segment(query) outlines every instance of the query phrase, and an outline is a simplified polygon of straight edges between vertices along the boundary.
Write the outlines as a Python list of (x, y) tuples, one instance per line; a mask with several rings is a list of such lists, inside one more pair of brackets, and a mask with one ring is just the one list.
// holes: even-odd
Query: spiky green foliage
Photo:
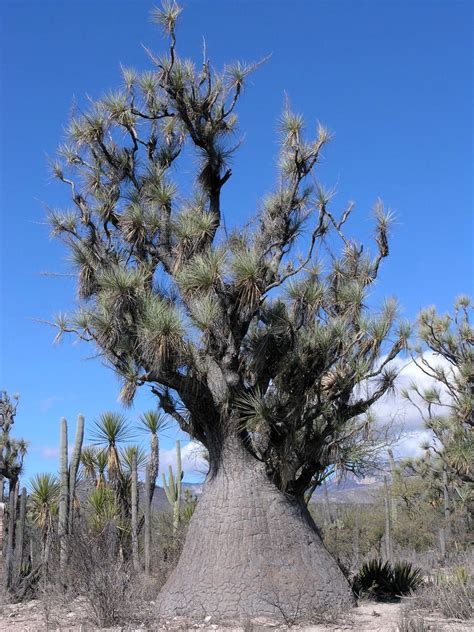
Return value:
[(133, 458), (135, 455), (138, 470), (142, 469), (148, 462), (148, 456), (145, 450), (141, 446), (137, 445), (127, 445), (126, 447), (121, 449), (120, 454), (122, 466), (127, 474), (131, 473), (132, 467)]
[(59, 482), (55, 476), (49, 473), (39, 473), (32, 478), (30, 482), (29, 507), (31, 517), (34, 523), (42, 530), (52, 530), (54, 525), (54, 518), (58, 512), (59, 492)]
[(470, 297), (462, 296), (456, 300), (452, 314), (438, 315), (434, 307), (421, 312), (418, 318), (418, 332), (419, 346), (414, 350), (413, 361), (422, 372), (432, 380), (428, 387), (422, 388), (414, 381), (402, 394), (416, 407), (432, 437), (424, 446), (424, 457), (406, 462), (405, 466), (430, 481), (431, 486), (438, 489), (439, 497), (449, 493), (451, 502), (462, 503), (466, 508), (474, 497), (474, 432), (474, 331), (471, 322), (474, 307)]
[(82, 449), (80, 459), (80, 463), (82, 470), (82, 474), (87, 478), (95, 483), (97, 471), (96, 470), (97, 465), (96, 460), (96, 455), (97, 449), (93, 446), (87, 446)]
[(156, 434), (160, 431), (164, 430), (168, 427), (170, 422), (169, 418), (158, 411), (154, 410), (149, 410), (142, 414), (139, 418), (140, 424), (142, 428), (153, 434)]
[(421, 569), (412, 567), (414, 566), (410, 563), (405, 561), (397, 562), (393, 565), (392, 586), (392, 591), (395, 596), (400, 596), (409, 594), (416, 591), (421, 585), (423, 581), (423, 575)]
[(377, 598), (394, 598), (409, 594), (415, 591), (421, 585), (423, 578), (421, 569), (413, 568), (411, 563), (405, 562), (398, 562), (393, 565), (390, 562), (379, 559), (373, 559), (363, 564), (353, 581), (353, 589), (358, 596), (367, 595)]
[(106, 412), (101, 414), (98, 420), (94, 422), (94, 429), (90, 436), (96, 445), (102, 446), (107, 456), (107, 466), (108, 474), (111, 479), (117, 478), (122, 471), (119, 453), (119, 444), (127, 441), (133, 436), (125, 416), (118, 413)]
[(140, 423), (140, 429), (145, 429), (150, 435), (150, 449), (148, 473), (148, 487), (147, 491), (149, 503), (152, 502), (159, 470), (159, 432), (167, 428), (169, 424), (169, 418), (158, 411), (150, 410), (141, 415), (139, 419)]
[[(320, 124), (312, 137), (306, 133), (303, 118), (286, 103), (280, 123), (280, 152), (276, 184), (259, 206), (252, 224), (228, 234), (222, 218), (221, 194), (232, 175), (229, 163), (236, 150), (236, 108), (247, 79), (259, 64), (227, 64), (220, 72), (213, 69), (206, 56), (199, 67), (177, 55), (175, 28), (181, 9), (173, 2), (154, 12), (153, 17), (170, 39), (167, 53), (160, 56), (149, 51), (153, 69), (144, 73), (123, 69), (123, 88), (92, 104), (89, 112), (72, 120), (53, 172), (71, 191), (75, 216), (51, 215), (52, 230), (70, 249), (77, 272), (80, 304), (79, 313), (57, 323), (60, 334), (70, 332), (97, 346), (101, 356), (123, 378), (122, 400), (130, 404), (138, 386), (149, 384), (162, 409), (209, 450), (211, 472), (218, 466), (223, 439), (230, 433), (238, 436), (246, 450), (266, 463), (268, 475), (282, 490), (299, 495), (319, 484), (331, 467), (343, 468), (347, 458), (352, 469), (363, 466), (361, 446), (369, 434), (367, 411), (393, 386), (396, 373), (388, 366), (406, 344), (410, 328), (396, 325), (396, 304), (389, 300), (379, 313), (369, 312), (367, 299), (388, 250), (388, 233), (392, 215), (379, 200), (375, 206), (375, 253), (344, 234), (352, 203), (338, 216), (330, 208), (335, 192), (316, 183), (315, 172), (331, 134)], [(195, 191), (185, 200), (172, 178), (186, 147), (196, 155)]]
[(98, 487), (91, 491), (85, 505), (86, 515), (89, 523), (92, 529), (96, 532), (100, 532), (112, 524), (120, 527), (122, 524), (122, 513), (114, 491), (112, 489), (104, 487)]

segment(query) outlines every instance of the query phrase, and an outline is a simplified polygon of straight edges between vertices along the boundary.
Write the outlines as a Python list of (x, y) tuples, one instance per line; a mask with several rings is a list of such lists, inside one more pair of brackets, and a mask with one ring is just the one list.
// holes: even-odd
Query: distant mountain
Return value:
[[(382, 478), (376, 476), (366, 477), (362, 479), (358, 479), (353, 476), (349, 475), (339, 482), (334, 480), (327, 482), (329, 500), (334, 503), (372, 504), (375, 500), (377, 493), (383, 484)], [(168, 507), (168, 502), (163, 488), (156, 486), (153, 502), (153, 507), (157, 509), (162, 509)], [(185, 489), (198, 498), (202, 495), (203, 484), (183, 482), (183, 496)], [(325, 498), (324, 488), (320, 487), (314, 493), (311, 502), (316, 503), (324, 502)]]
[[(327, 488), (329, 500), (334, 503), (342, 503), (369, 504), (374, 502), (377, 493), (383, 484), (383, 480), (376, 476), (366, 477), (360, 480), (349, 474), (344, 480), (338, 481), (332, 480), (327, 482)], [(325, 498), (325, 492), (323, 487), (319, 487), (313, 495), (312, 502), (319, 503), (324, 502)]]
[[(376, 475), (359, 479), (352, 475), (348, 475), (346, 478), (340, 481), (333, 480), (327, 482), (328, 495), (331, 502), (338, 503), (344, 503), (367, 504), (373, 503), (379, 490), (383, 484), (383, 478)], [(183, 482), (183, 488), (188, 489), (191, 494), (198, 497), (202, 494), (203, 485), (195, 483), (187, 483)], [(323, 502), (325, 492), (322, 486), (313, 495), (312, 502)], [(162, 488), (157, 488), (155, 493), (157, 497), (162, 494), (166, 497)]]
[[(333, 480), (327, 482), (327, 487), (329, 499), (333, 503), (369, 504), (374, 502), (376, 494), (383, 484), (383, 480), (379, 477), (375, 476), (358, 479), (353, 476), (348, 476), (339, 482)], [(152, 506), (156, 510), (165, 510), (170, 508), (164, 489), (157, 485), (155, 489)], [(201, 496), (204, 484), (183, 482), (183, 500), (185, 491), (188, 490), (190, 494), (198, 498)], [(90, 486), (83, 480), (78, 483), (78, 494), (81, 500), (85, 500), (90, 490)], [(324, 487), (320, 487), (314, 492), (311, 503), (322, 503), (325, 499)], [(143, 485), (140, 483), (139, 488), (140, 502), (143, 494)]]
[[(154, 509), (161, 510), (169, 508), (170, 506), (163, 488), (159, 486), (156, 486), (153, 498), (152, 506)], [(182, 494), (184, 500), (184, 493), (187, 489), (191, 495), (198, 497), (202, 494), (202, 484), (197, 484), (182, 482)], [(142, 489), (139, 490), (142, 492)]]

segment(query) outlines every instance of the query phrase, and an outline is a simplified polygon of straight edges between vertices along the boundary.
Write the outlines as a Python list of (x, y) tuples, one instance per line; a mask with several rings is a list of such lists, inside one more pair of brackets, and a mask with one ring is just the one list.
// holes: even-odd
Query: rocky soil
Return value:
[[(85, 604), (79, 600), (72, 603), (69, 608), (50, 607), (43, 601), (34, 600), (25, 603), (0, 605), (0, 632), (7, 632), (87, 632), (100, 631), (104, 632), (147, 631), (167, 631), (174, 632), (198, 629), (207, 632), (211, 630), (230, 632), (263, 632), (273, 630), (277, 631), (290, 629), (302, 632), (341, 632), (345, 631), (364, 632), (396, 632), (399, 628), (403, 606), (399, 603), (379, 603), (367, 601), (363, 603), (349, 613), (335, 620), (336, 613), (327, 614), (328, 621), (310, 625), (304, 625), (291, 621), (272, 621), (265, 618), (257, 618), (240, 625), (229, 623), (225, 625), (213, 621), (211, 616), (200, 622), (192, 622), (177, 618), (160, 622), (136, 624), (131, 626), (110, 628), (99, 628), (89, 623), (85, 623), (86, 613)], [(427, 617), (424, 613), (425, 622), (430, 622), (432, 631), (441, 632), (466, 632), (474, 629), (474, 620), (467, 622), (442, 619), (434, 614)], [(322, 614), (319, 619), (325, 619)]]

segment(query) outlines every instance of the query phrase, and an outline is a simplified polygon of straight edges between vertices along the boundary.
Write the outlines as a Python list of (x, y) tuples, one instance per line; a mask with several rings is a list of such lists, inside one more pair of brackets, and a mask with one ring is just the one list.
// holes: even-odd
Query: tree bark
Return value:
[(215, 473), (206, 480), (202, 496), (193, 515), (179, 563), (158, 596), (158, 611), (161, 616), (177, 615), (192, 616), (210, 615), (221, 619), (262, 615), (281, 615), (282, 611), (293, 613), (297, 603), (301, 614), (326, 604), (345, 606), (352, 603), (352, 594), (348, 584), (337, 564), (323, 545), (303, 498), (299, 499), (280, 492), (266, 476), (263, 464), (253, 458), (235, 437), (226, 438)]

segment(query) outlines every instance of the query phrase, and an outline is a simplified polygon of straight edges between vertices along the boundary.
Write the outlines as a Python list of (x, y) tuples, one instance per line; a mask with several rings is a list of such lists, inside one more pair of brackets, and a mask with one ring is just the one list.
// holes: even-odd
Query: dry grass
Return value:
[(448, 619), (463, 620), (470, 620), (474, 615), (474, 579), (465, 567), (459, 567), (448, 573), (439, 573), (428, 581), (417, 593), (415, 598), (409, 598), (405, 600), (406, 609), (411, 612), (418, 611), (430, 614), (438, 612)]
[(133, 570), (131, 560), (124, 558), (116, 528), (112, 525), (94, 537), (87, 531), (77, 531), (69, 543), (69, 557), (66, 570), (61, 574), (57, 562), (51, 567), (48, 579), (42, 583), (39, 596), (42, 603), (45, 621), (51, 625), (75, 601), (80, 603), (79, 611), (81, 622), (88, 623), (101, 627), (130, 624), (145, 625), (152, 621), (151, 596), (155, 597), (158, 589), (152, 578), (147, 578)]
[(441, 632), (442, 628), (436, 623), (426, 620), (423, 616), (403, 610), (400, 619), (398, 627), (398, 632)]

